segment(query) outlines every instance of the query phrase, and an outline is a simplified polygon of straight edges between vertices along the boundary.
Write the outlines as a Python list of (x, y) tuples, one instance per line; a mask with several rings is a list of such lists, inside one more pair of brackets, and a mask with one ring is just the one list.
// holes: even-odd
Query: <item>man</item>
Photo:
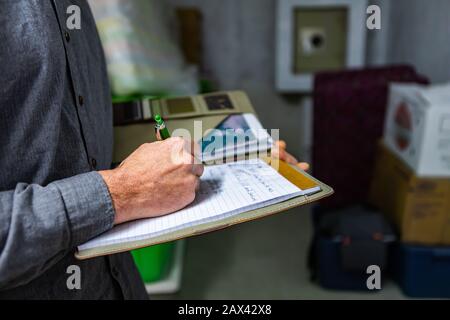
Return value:
[[(103, 53), (92, 15), (86, 1), (52, 0), (17, 0), (2, 2), (0, 20), (0, 116), (0, 299), (146, 299), (147, 295), (142, 282), (129, 253), (78, 261), (74, 257), (75, 247), (123, 222), (171, 213), (193, 202), (203, 167), (195, 162), (186, 141), (176, 138), (141, 146), (116, 169), (109, 171), (112, 154), (112, 122), (110, 94)], [(82, 22), (81, 30), (68, 30), (65, 24), (67, 7), (74, 4), (81, 8)], [(77, 265), (81, 272), (81, 289), (71, 289), (67, 285), (67, 267)], [(283, 149), (280, 157), (295, 162)], [(183, 162), (173, 162), (172, 155), (177, 154)]]

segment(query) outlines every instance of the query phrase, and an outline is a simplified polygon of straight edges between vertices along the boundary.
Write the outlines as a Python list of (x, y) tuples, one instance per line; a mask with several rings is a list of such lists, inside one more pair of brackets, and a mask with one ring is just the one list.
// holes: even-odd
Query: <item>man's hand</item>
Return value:
[(115, 224), (142, 218), (154, 217), (174, 212), (190, 204), (195, 199), (195, 192), (199, 185), (199, 178), (203, 172), (203, 165), (195, 162), (194, 153), (198, 151), (197, 146), (181, 138), (171, 138), (163, 141), (147, 144), (141, 146), (125, 160), (121, 164), (117, 169), (99, 172), (108, 186), (116, 212)]
[(273, 148), (271, 153), (273, 157), (278, 158), (285, 161), (290, 164), (296, 165), (297, 166), (301, 169), (305, 171), (309, 170), (309, 164), (305, 162), (298, 162), (298, 160), (286, 151), (286, 144), (284, 141), (280, 140), (275, 142), (275, 148)]

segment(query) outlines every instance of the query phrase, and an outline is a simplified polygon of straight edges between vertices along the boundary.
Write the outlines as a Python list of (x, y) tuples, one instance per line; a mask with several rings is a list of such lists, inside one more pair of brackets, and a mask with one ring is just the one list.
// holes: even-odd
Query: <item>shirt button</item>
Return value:
[(64, 32), (64, 36), (67, 42), (71, 41), (70, 40), (70, 36), (69, 32), (65, 31)]
[(79, 105), (82, 106), (84, 105), (84, 97), (80, 95), (79, 94), (78, 99)]
[(97, 162), (95, 158), (91, 158), (91, 163), (92, 167), (94, 170), (97, 169)]

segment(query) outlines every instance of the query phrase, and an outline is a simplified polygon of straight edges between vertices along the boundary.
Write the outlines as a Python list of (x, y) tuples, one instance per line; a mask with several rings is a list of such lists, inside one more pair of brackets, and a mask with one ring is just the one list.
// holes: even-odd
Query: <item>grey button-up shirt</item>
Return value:
[[(59, 299), (86, 299), (146, 298), (145, 289), (129, 253), (81, 261), (75, 260), (74, 253), (76, 246), (113, 227), (114, 210), (108, 190), (97, 170), (108, 169), (111, 163), (112, 151), (112, 120), (110, 94), (103, 53), (94, 21), (87, 3), (82, 0), (1, 0), (0, 8), (0, 298)], [(66, 25), (68, 7), (73, 4), (81, 7), (81, 30), (69, 30)], [(81, 271), (81, 289), (70, 290), (67, 286), (69, 265), (78, 265)]]

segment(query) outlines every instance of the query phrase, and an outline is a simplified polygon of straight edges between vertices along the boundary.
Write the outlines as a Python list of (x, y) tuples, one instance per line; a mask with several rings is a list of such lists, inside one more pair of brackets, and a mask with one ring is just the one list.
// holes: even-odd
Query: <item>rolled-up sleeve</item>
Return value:
[(34, 184), (19, 183), (14, 190), (0, 192), (0, 289), (5, 289), (17, 286), (28, 282), (40, 275), (63, 257), (76, 246), (113, 227), (115, 212), (107, 186), (98, 172), (91, 172), (53, 182), (44, 187)]

